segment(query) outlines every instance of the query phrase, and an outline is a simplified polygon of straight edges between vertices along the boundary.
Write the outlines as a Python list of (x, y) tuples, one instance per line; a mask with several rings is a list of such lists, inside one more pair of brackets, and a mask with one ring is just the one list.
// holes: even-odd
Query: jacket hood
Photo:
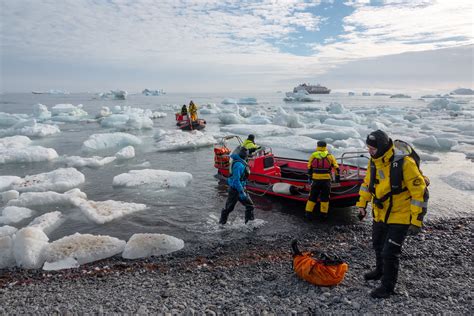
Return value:
[(241, 158), (238, 154), (234, 153), (230, 155), (230, 158), (234, 160), (235, 161), (239, 161), (245, 164), (246, 164), (246, 161)]

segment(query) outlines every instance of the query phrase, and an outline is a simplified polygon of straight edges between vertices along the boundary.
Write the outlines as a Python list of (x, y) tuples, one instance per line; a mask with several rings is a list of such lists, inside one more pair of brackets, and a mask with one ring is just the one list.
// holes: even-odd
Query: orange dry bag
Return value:
[(348, 269), (348, 265), (338, 258), (333, 259), (324, 254), (321, 254), (319, 259), (313, 258), (310, 252), (301, 253), (297, 248), (295, 240), (292, 244), (293, 252), (293, 269), (299, 277), (313, 284), (320, 286), (331, 286), (339, 284), (343, 279)]

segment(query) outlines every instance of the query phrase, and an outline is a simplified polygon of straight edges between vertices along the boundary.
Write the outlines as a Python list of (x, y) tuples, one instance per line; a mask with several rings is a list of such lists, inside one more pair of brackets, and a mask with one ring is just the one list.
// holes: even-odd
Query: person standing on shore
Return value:
[(319, 196), (320, 204), (320, 212), (322, 219), (326, 219), (328, 214), (331, 183), (331, 170), (334, 169), (336, 176), (336, 182), (340, 182), (339, 167), (335, 158), (333, 155), (328, 153), (327, 148), (327, 143), (324, 141), (318, 141), (316, 151), (312, 153), (308, 161), (307, 168), (308, 166), (308, 180), (311, 185), (310, 195), (305, 208), (305, 215), (307, 219), (311, 220), (312, 218), (313, 211)]
[(235, 206), (238, 201), (245, 207), (245, 223), (254, 220), (254, 207), (253, 203), (245, 189), (246, 184), (250, 171), (246, 161), (248, 156), (248, 150), (244, 147), (240, 146), (236, 152), (231, 154), (230, 158), (232, 158), (232, 163), (230, 167), (230, 175), (227, 181), (229, 186), (228, 193), (228, 197), (224, 209), (222, 209), (219, 224), (226, 224), (229, 214), (234, 210)]
[(425, 180), (413, 158), (407, 155), (398, 155), (392, 141), (384, 131), (376, 130), (368, 135), (366, 141), (370, 158), (366, 175), (363, 183), (360, 188), (360, 197), (357, 203), (359, 210), (359, 219), (361, 220), (367, 215), (366, 208), (370, 201), (372, 205), (373, 222), (372, 231), (372, 242), (375, 252), (376, 266), (374, 270), (363, 275), (365, 280), (381, 280), (381, 285), (369, 294), (374, 298), (388, 298), (394, 291), (398, 276), (399, 262), (402, 246), (407, 234), (416, 234), (421, 230), (423, 218), (426, 212), (428, 196), (427, 186)]

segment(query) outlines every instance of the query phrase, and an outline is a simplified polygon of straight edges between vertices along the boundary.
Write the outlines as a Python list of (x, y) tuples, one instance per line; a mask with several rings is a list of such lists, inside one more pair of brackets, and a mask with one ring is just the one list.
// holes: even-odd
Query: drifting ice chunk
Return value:
[(79, 264), (83, 264), (107, 258), (122, 252), (125, 246), (126, 242), (113, 237), (107, 236), (84, 234), (75, 233), (77, 234), (64, 237), (49, 244), (45, 251), (45, 260), (49, 263), (54, 263), (69, 258), (74, 258)]
[(88, 116), (88, 113), (82, 109), (82, 104), (75, 106), (71, 104), (57, 104), (51, 108), (52, 120), (59, 121), (67, 122), (78, 121), (87, 116)]
[(22, 267), (28, 269), (33, 269), (41, 267), (44, 262), (44, 251), (45, 247), (47, 247), (49, 239), (46, 235), (41, 229), (33, 227), (26, 227), (17, 232), (13, 245), (13, 251), (14, 257), (16, 261), (17, 266)]
[(159, 137), (156, 146), (158, 151), (170, 151), (203, 147), (210, 146), (216, 143), (216, 141), (213, 136), (201, 132), (199, 131), (185, 132), (178, 130), (174, 132), (161, 133)]
[(11, 148), (9, 149), (16, 148), (21, 148), (26, 147), (30, 145), (32, 141), (28, 137), (24, 136), (20, 136), (19, 135), (15, 136), (0, 138), (0, 148)]
[(11, 237), (9, 236), (1, 236), (0, 234), (0, 269), (11, 267), (15, 265), (15, 260), (13, 254), (13, 241)]
[(24, 219), (31, 217), (34, 213), (34, 211), (30, 209), (22, 207), (12, 206), (8, 206), (4, 208), (2, 212), (2, 216), (0, 216), (0, 223), (7, 224), (13, 223), (17, 223), (23, 220)]
[(87, 199), (87, 195), (78, 189), (76, 188), (63, 193), (59, 193), (51, 191), (43, 192), (29, 192), (23, 193), (18, 197), (16, 199), (12, 199), (8, 201), (7, 205), (21, 206), (26, 207), (38, 206), (53, 205), (65, 205), (72, 204), (71, 198), (76, 197)]
[(81, 168), (85, 167), (96, 168), (103, 166), (112, 162), (117, 158), (115, 157), (104, 157), (104, 158), (97, 156), (95, 156), (88, 158), (77, 156), (66, 156), (61, 158), (60, 157), (59, 162), (64, 163), (69, 167)]
[(292, 130), (286, 127), (275, 125), (267, 124), (269, 125), (260, 125), (240, 124), (232, 125), (221, 127), (221, 131), (227, 133), (243, 135), (248, 135), (250, 130), (251, 132), (259, 137), (269, 136), (284, 135), (288, 135), (293, 134)]
[(50, 119), (51, 117), (51, 112), (49, 111), (48, 110), (46, 106), (42, 104), (35, 104), (33, 108), (33, 115), (36, 119), (40, 121), (44, 121)]
[(85, 176), (74, 168), (60, 168), (50, 172), (24, 177), (21, 182), (13, 185), (13, 189), (22, 192), (38, 192), (49, 191), (64, 192), (83, 184), (85, 181)]
[(70, 269), (77, 268), (80, 266), (78, 262), (73, 258), (69, 257), (55, 262), (49, 263), (50, 262), (45, 262), (43, 266), (43, 270), (50, 271), (56, 271), (66, 269)]
[(15, 176), (0, 176), (0, 192), (8, 190), (15, 184), (21, 183), (23, 181), (22, 178)]
[(328, 113), (335, 114), (341, 114), (345, 112), (345, 109), (343, 105), (339, 103), (335, 102), (331, 102), (327, 108)]
[(62, 213), (58, 211), (56, 211), (47, 213), (35, 218), (28, 226), (30, 227), (34, 227), (40, 229), (47, 235), (48, 235), (53, 231), (59, 227), (66, 220)]
[(0, 227), (0, 237), (4, 237), (11, 236), (16, 233), (18, 229), (14, 227), (6, 225)]
[(152, 185), (161, 188), (184, 188), (192, 181), (192, 174), (185, 172), (175, 172), (164, 170), (144, 169), (142, 170), (132, 170), (127, 173), (119, 174), (113, 178), (113, 186), (135, 187), (142, 185)]
[(280, 136), (266, 137), (259, 140), (258, 143), (262, 145), (273, 147), (283, 148), (305, 152), (310, 153), (314, 152), (317, 146), (317, 141), (309, 137), (303, 136), (291, 135), (289, 136)]
[(462, 171), (457, 171), (447, 176), (441, 177), (443, 180), (451, 186), (458, 189), (463, 190), (474, 190), (474, 175), (470, 173)]
[(46, 161), (50, 161), (56, 159), (58, 156), (57, 152), (51, 148), (46, 148), (39, 146), (28, 146), (30, 147), (16, 148), (6, 148), (0, 147), (0, 164), (11, 163), (26, 163)]
[(146, 209), (146, 205), (144, 204), (130, 203), (110, 200), (97, 202), (83, 199), (79, 198), (72, 198), (71, 200), (75, 206), (79, 208), (86, 217), (90, 220), (98, 224), (103, 224), (132, 213)]
[(0, 113), (0, 127), (9, 127), (16, 124), (17, 123), (26, 119), (26, 117), (21, 116), (23, 115), (16, 114), (12, 114), (1, 112)]
[(4, 130), (0, 130), (0, 137), (7, 136), (18, 135), (22, 135), (32, 137), (43, 137), (59, 133), (61, 132), (57, 126), (45, 124), (37, 123), (35, 119), (29, 120), (22, 121), (14, 125), (9, 128)]
[(128, 146), (123, 148), (115, 154), (115, 157), (119, 160), (126, 160), (131, 159), (135, 157), (135, 150), (133, 146)]
[(282, 107), (278, 107), (277, 113), (273, 119), (273, 124), (278, 125), (285, 126), (291, 128), (297, 128), (304, 127), (304, 124), (300, 122), (299, 115), (296, 113), (292, 113), (290, 114), (285, 111)]
[(87, 151), (94, 151), (115, 148), (121, 148), (125, 147), (129, 145), (135, 146), (139, 145), (143, 142), (137, 137), (128, 133), (116, 132), (117, 133), (95, 134), (91, 135), (88, 140), (84, 141), (83, 145), (83, 149)]
[(166, 254), (182, 249), (184, 246), (184, 241), (175, 237), (163, 234), (134, 234), (128, 241), (122, 254), (122, 257), (128, 259), (134, 259), (147, 257), (152, 256), (157, 256)]

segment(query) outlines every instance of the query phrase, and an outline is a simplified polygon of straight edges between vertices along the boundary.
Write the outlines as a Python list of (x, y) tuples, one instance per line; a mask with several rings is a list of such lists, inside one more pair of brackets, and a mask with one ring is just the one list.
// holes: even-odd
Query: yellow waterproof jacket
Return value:
[[(367, 173), (359, 191), (360, 197), (356, 205), (359, 207), (366, 208), (368, 202), (372, 202), (373, 217), (375, 222), (385, 222), (388, 224), (412, 224), (421, 227), (423, 218), (427, 205), (426, 184), (424, 178), (414, 160), (408, 156), (396, 157), (393, 145), (383, 156), (375, 159), (371, 158), (368, 165)], [(392, 161), (398, 161), (398, 159), (403, 159), (403, 167), (402, 192), (394, 195), (381, 203), (375, 203), (374, 198), (381, 199), (392, 190), (390, 180), (390, 173)], [(370, 161), (374, 162), (376, 169), (376, 177), (374, 186), (375, 192), (374, 196), (369, 190), (369, 185), (371, 181)], [(386, 221), (386, 216), (389, 209), (389, 215)], [(375, 204), (382, 204), (378, 206)]]
[(331, 167), (332, 168), (336, 171), (336, 174), (338, 172), (339, 168), (338, 164), (335, 158), (335, 157), (322, 147), (317, 147), (317, 150), (311, 154), (310, 158), (309, 158), (307, 166), (308, 170), (312, 170), (312, 176), (311, 176), (313, 180), (329, 180), (331, 179), (330, 168), (327, 173), (317, 173), (313, 171), (312, 164), (314, 159), (326, 159)]
[(197, 114), (197, 106), (193, 103), (192, 102), (189, 106), (189, 113), (192, 114)]
[(242, 143), (242, 147), (243, 147), (249, 150), (252, 149), (254, 149), (255, 150), (260, 148), (261, 147), (257, 145), (252, 141), (248, 139), (247, 139)]

